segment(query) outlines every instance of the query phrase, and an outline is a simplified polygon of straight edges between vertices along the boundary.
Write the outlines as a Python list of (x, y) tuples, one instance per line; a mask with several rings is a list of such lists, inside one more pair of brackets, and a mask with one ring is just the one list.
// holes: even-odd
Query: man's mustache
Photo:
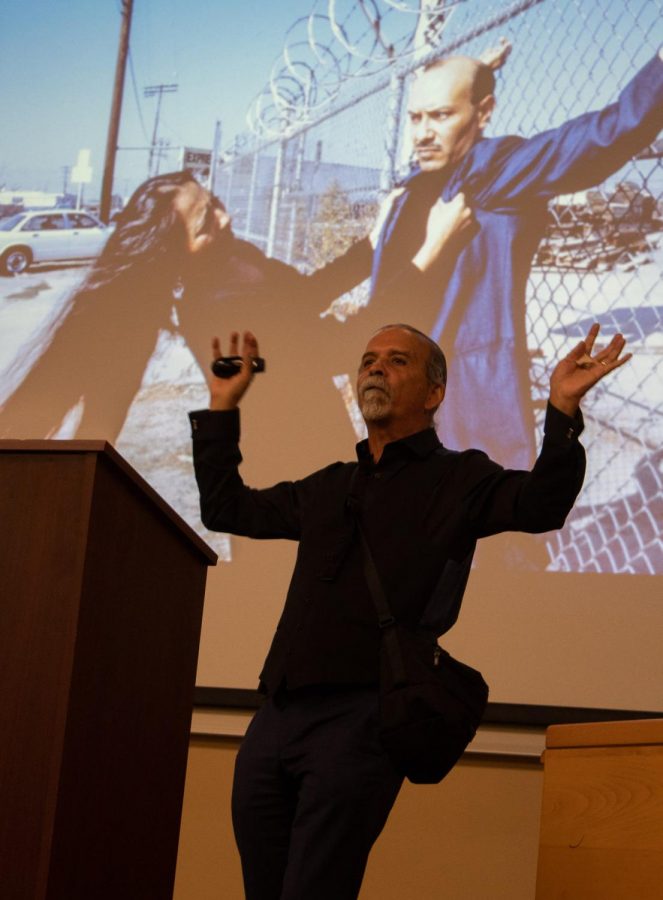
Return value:
[(372, 388), (381, 390), (388, 396), (390, 396), (389, 388), (385, 379), (380, 376), (369, 376), (364, 382), (361, 387), (360, 392), (361, 397), (363, 398), (367, 390)]

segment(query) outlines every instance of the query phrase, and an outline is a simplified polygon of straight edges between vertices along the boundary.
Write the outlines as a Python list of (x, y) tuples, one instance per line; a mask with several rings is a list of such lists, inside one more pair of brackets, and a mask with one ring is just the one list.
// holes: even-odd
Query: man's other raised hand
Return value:
[[(237, 408), (241, 399), (246, 392), (254, 376), (251, 360), (259, 356), (258, 343), (256, 337), (249, 331), (245, 331), (242, 336), (241, 353), (239, 348), (240, 336), (239, 332), (231, 332), (228, 356), (241, 356), (242, 364), (239, 372), (228, 378), (220, 378), (210, 373), (208, 380), (210, 395), (209, 409), (214, 410), (228, 410)], [(223, 355), (219, 338), (215, 336), (212, 341), (213, 360)]]
[(632, 353), (622, 354), (627, 340), (620, 334), (616, 334), (605, 348), (598, 351), (592, 356), (594, 345), (600, 326), (596, 323), (591, 326), (586, 338), (577, 344), (570, 353), (557, 364), (551, 376), (550, 385), (550, 401), (553, 406), (570, 416), (575, 415), (581, 399), (594, 385), (611, 372), (624, 364), (632, 357)]

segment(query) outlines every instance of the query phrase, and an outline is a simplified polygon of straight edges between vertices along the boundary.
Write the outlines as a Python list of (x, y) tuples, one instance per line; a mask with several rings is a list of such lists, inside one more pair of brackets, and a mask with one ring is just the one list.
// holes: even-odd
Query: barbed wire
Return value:
[(314, 0), (311, 12), (295, 21), (286, 33), (282, 52), (273, 63), (267, 84), (251, 103), (247, 115), (248, 128), (259, 137), (274, 137), (313, 120), (322, 108), (334, 100), (347, 80), (371, 77), (399, 62), (428, 51), (437, 44), (454, 11), (464, 0)]

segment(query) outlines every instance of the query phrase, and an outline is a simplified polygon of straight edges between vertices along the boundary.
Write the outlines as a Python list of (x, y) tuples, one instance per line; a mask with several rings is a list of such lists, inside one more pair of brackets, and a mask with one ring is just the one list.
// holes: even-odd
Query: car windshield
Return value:
[(13, 229), (18, 223), (22, 221), (24, 217), (24, 213), (20, 213), (1, 219), (0, 220), (0, 231), (8, 231)]

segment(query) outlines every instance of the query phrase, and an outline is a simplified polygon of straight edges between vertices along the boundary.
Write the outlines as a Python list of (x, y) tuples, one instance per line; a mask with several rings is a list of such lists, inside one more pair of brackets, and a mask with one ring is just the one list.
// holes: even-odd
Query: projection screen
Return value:
[[(130, 290), (103, 308), (76, 306), (73, 299), (107, 233), (85, 219), (97, 211), (98, 184), (70, 185), (53, 200), (34, 184), (4, 181), (0, 232), (0, 437), (109, 440), (221, 556), (209, 574), (198, 677), (201, 686), (254, 688), (285, 597), (297, 547), (285, 541), (254, 541), (207, 532), (200, 523), (186, 411), (206, 407), (210, 337), (251, 328), (268, 363), (242, 403), (242, 478), (255, 488), (301, 477), (333, 461), (353, 459), (355, 443), (365, 435), (353, 390), (358, 360), (369, 337), (383, 323), (406, 322), (437, 338), (450, 357), (449, 392), (437, 425), (441, 440), (454, 448), (457, 435), (507, 466), (530, 466), (541, 437), (548, 381), (553, 365), (598, 321), (602, 340), (623, 332), (634, 358), (583, 403), (588, 469), (582, 492), (563, 530), (541, 536), (501, 535), (481, 542), (458, 624), (444, 639), (445, 646), (485, 673), (493, 701), (658, 711), (663, 708), (663, 449), (663, 142), (648, 132), (626, 154), (611, 130), (620, 91), (647, 65), (654, 74), (638, 91), (638, 116), (663, 61), (655, 59), (663, 37), (660, 0), (493, 3), (445, 3), (427, 38), (412, 4), (376, 3), (384, 12), (385, 41), (367, 46), (364, 32), (352, 32), (361, 2), (345, 3), (344, 30), (330, 20), (328, 4), (279, 3), (283, 54), (260, 74), (265, 86), (248, 106), (250, 128), (238, 134), (222, 133), (217, 149), (194, 132), (144, 147), (142, 154), (121, 151), (135, 139), (125, 112), (114, 192), (125, 200), (147, 175), (190, 167), (203, 186), (211, 186), (232, 216), (234, 235), (307, 274), (338, 256), (369, 233), (383, 198), (412, 172), (407, 116), (409, 88), (418, 66), (438, 55), (478, 55), (505, 36), (514, 48), (497, 75), (496, 108), (484, 135), (531, 138), (594, 110), (606, 110), (596, 127), (615, 153), (613, 165), (586, 155), (577, 189), (545, 198), (540, 242), (521, 241), (502, 268), (525, 303), (502, 307), (503, 285), (495, 284), (495, 305), (486, 317), (474, 309), (471, 285), (448, 317), (440, 293), (406, 290), (384, 302), (371, 301), (368, 279), (336, 298), (305, 291), (298, 298), (234, 290), (197, 301), (176, 270), (159, 301)], [(199, 18), (177, 37), (184, 56), (204, 47), (211, 80), (179, 85), (191, 110), (212, 89), (220, 111), (238, 73), (227, 72), (201, 33), (222, 30), (226, 3), (213, 10), (202, 4)], [(468, 328), (476, 338), (477, 365), (486, 367), (470, 402), (458, 403), (462, 368), (453, 349)], [(482, 206), (510, 218), (484, 184), (464, 186), (481, 225)], [(31, 266), (13, 274), (9, 252), (32, 241)], [(97, 234), (82, 265), (63, 242)], [(506, 340), (513, 369), (489, 365), (497, 340)], [(139, 20), (131, 48), (138, 59), (149, 24)], [(510, 436), (521, 427), (529, 434), (530, 452), (512, 445)], [(490, 438), (481, 423), (499, 416), (503, 426)], [(34, 244), (61, 241), (37, 261)], [(98, 93), (98, 107), (108, 109), (110, 92)], [(554, 148), (562, 165), (566, 143)]]

